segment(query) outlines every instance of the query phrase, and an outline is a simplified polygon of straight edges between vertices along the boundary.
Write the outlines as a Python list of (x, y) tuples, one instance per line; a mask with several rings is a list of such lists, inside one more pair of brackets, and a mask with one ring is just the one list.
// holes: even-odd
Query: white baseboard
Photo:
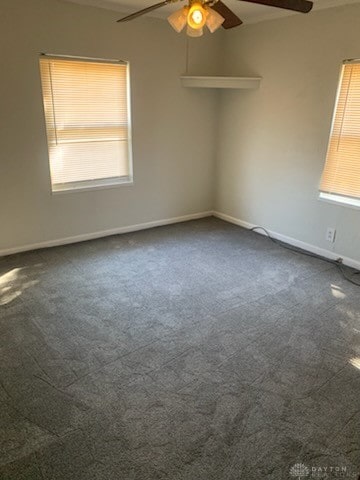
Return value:
[(119, 234), (127, 233), (151, 228), (161, 226), (188, 221), (208, 217), (213, 215), (213, 211), (206, 211), (182, 216), (159, 220), (138, 224), (101, 231), (89, 233), (42, 242), (9, 248), (0, 250), (0, 257), (17, 253), (34, 250), (80, 242), (104, 237)]
[[(75, 243), (124, 233), (128, 233), (152, 228), (177, 223), (213, 216), (233, 224), (249, 229), (255, 227), (256, 225), (217, 211), (206, 211), (182, 216), (159, 220), (101, 231), (41, 242), (4, 249), (0, 249), (0, 257), (17, 253), (45, 248)], [(328, 250), (300, 241), (296, 239), (267, 229), (271, 236), (276, 239), (310, 252), (330, 259), (335, 260), (341, 257), (344, 264), (360, 271), (360, 261), (334, 253)], [(259, 230), (258, 233), (265, 235), (265, 233)]]
[[(336, 260), (341, 258), (344, 264), (353, 268), (360, 270), (360, 261), (350, 258), (316, 246), (311, 244), (306, 243), (291, 237), (275, 232), (271, 230), (267, 229), (267, 230), (272, 237), (283, 242), (321, 256), (332, 260)], [(257, 225), (244, 221), (220, 212), (214, 211), (213, 216), (233, 224), (238, 225), (247, 229), (251, 229)], [(266, 235), (264, 231), (259, 230), (257, 233), (264, 235)]]

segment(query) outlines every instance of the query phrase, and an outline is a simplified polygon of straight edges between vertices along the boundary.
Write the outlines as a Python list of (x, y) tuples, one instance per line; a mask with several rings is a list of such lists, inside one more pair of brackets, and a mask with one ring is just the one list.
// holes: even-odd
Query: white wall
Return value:
[[(38, 243), (210, 210), (213, 206), (213, 178), (217, 97), (213, 91), (195, 91), (181, 88), (179, 78), (186, 68), (186, 36), (176, 34), (165, 21), (147, 18), (120, 25), (115, 22), (121, 15), (117, 12), (81, 6), (56, 0), (11, 0), (0, 4), (0, 66), (0, 251)], [(79, 193), (51, 195), (46, 138), (38, 63), (39, 52), (108, 58), (118, 58), (130, 61), (131, 71), (133, 133), (134, 185)], [(189, 53), (189, 68), (200, 72), (216, 70), (219, 44), (219, 37), (209, 35), (203, 39), (196, 39), (191, 42)]]
[[(337, 254), (360, 261), (360, 211), (325, 203), (318, 200), (318, 187), (326, 152), (337, 86), (340, 64), (346, 58), (360, 58), (360, 4), (315, 12), (242, 27), (228, 32), (225, 37), (223, 73), (263, 76), (262, 85), (258, 91), (223, 91), (220, 104), (219, 121), (216, 210), (245, 221), (264, 226), (274, 231), (328, 250), (334, 249)], [(333, 245), (325, 241), (326, 226), (337, 227), (337, 242)]]
[[(123, 25), (115, 24), (120, 13), (53, 0), (13, 0), (0, 5), (1, 61), (0, 90), (0, 251), (44, 242), (216, 209), (221, 212), (323, 248), (335, 250), (338, 254), (360, 260), (360, 211), (320, 202), (317, 190), (325, 156), (340, 64), (344, 58), (360, 57), (360, 5), (325, 10), (252, 25), (191, 40), (187, 56), (186, 36), (176, 34), (163, 20), (144, 18)], [(45, 130), (38, 65), (39, 52), (126, 59), (131, 62), (134, 167), (135, 185), (78, 193), (51, 195)], [(264, 77), (259, 91), (225, 91), (220, 94), (211, 90), (183, 89), (178, 78), (188, 68), (189, 73), (259, 75)], [(338, 233), (335, 245), (328, 244), (324, 239), (327, 226), (336, 227)]]

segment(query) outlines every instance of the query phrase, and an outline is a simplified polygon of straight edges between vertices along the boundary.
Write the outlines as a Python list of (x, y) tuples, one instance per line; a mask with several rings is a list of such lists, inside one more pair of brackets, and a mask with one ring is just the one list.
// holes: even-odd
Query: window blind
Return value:
[(325, 165), (321, 181), (320, 188), (321, 192), (356, 198), (360, 198), (360, 62), (355, 63), (348, 63), (343, 65), (333, 122)]
[(51, 177), (53, 188), (80, 182), (87, 183), (96, 180), (112, 179), (129, 176), (129, 144), (128, 77), (126, 64), (41, 56), (40, 65), (47, 132)]

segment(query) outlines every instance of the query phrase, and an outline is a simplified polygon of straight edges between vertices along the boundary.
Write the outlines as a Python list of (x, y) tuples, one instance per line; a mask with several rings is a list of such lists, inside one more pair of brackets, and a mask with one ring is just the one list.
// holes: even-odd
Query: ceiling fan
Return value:
[[(203, 35), (203, 27), (206, 25), (212, 34), (216, 30), (221, 26), (226, 29), (233, 28), (242, 24), (241, 19), (220, 0), (189, 0), (187, 5), (171, 14), (168, 18), (169, 23), (179, 34), (187, 24), (187, 35), (194, 37), (198, 37)], [(242, 0), (251, 3), (275, 7), (302, 13), (309, 13), (313, 6), (313, 2), (308, 0)], [(117, 22), (124, 22), (129, 21), (162, 7), (182, 0), (164, 0), (162, 1), (122, 18)]]

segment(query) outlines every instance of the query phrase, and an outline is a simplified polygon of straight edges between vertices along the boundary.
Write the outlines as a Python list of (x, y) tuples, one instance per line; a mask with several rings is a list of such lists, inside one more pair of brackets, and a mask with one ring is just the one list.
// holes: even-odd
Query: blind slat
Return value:
[(320, 186), (320, 190), (325, 193), (336, 194), (356, 198), (360, 198), (360, 63), (352, 63), (343, 66), (333, 122), (325, 165)]
[(109, 63), (81, 60), (57, 58), (42, 56), (40, 60), (40, 67), (48, 141), (52, 185), (125, 176), (129, 176), (129, 126), (127, 64)]

